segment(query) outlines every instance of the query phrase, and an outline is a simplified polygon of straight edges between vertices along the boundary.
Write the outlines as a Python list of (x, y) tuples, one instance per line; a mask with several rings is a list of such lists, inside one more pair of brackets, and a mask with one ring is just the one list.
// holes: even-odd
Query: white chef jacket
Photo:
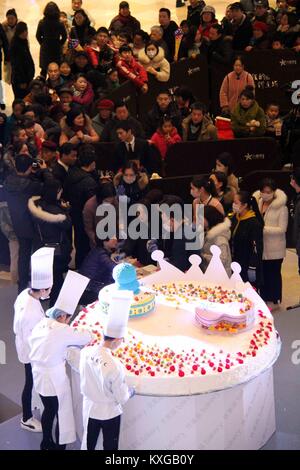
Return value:
[(81, 351), (80, 364), (80, 370), (81, 390), (84, 400), (84, 412), (87, 416), (84, 416), (84, 426), (87, 422), (89, 417), (94, 419), (103, 420), (111, 419), (123, 413), (122, 406), (127, 402), (130, 397), (129, 389), (125, 381), (125, 369), (121, 362), (113, 357), (110, 349), (95, 344), (94, 346), (85, 348)]
[(16, 347), (18, 358), (21, 363), (26, 364), (30, 362), (29, 356), (30, 350), (28, 339), (37, 323), (45, 317), (45, 313), (39, 300), (29, 295), (30, 289), (24, 289), (18, 296), (14, 305), (14, 320), (13, 329), (16, 336), (15, 339)]
[(72, 397), (70, 383), (67, 374), (65, 361), (68, 346), (78, 346), (87, 344), (92, 338), (91, 334), (85, 330), (78, 330), (66, 324), (61, 323), (53, 319), (45, 318), (35, 326), (29, 339), (30, 351), (30, 361), (32, 365), (33, 380), (36, 391), (43, 396), (57, 396), (59, 404), (58, 414), (59, 430), (59, 444), (67, 444), (76, 441), (75, 423), (73, 414)]

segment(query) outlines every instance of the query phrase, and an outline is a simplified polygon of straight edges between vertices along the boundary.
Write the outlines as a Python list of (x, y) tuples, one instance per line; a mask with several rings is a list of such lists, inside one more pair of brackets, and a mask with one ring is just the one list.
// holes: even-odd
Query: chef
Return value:
[[(70, 383), (66, 371), (66, 358), (68, 346), (83, 346), (91, 341), (92, 336), (87, 330), (79, 330), (68, 325), (75, 310), (79, 300), (88, 283), (89, 279), (73, 271), (69, 271), (55, 305), (46, 312), (47, 318), (42, 319), (34, 328), (29, 339), (30, 349), (30, 358), (35, 389), (40, 395), (44, 408), (41, 421), (43, 434), (43, 438), (40, 446), (41, 450), (65, 449), (66, 444), (76, 441), (75, 425), (73, 413), (72, 399)], [(53, 425), (55, 418), (57, 419), (55, 437), (55, 442), (52, 435)]]
[(126, 334), (129, 312), (132, 301), (132, 293), (128, 291), (119, 291), (113, 296), (109, 310), (107, 323), (104, 327), (104, 340), (101, 345), (97, 344), (83, 349), (80, 356), (80, 369), (81, 391), (83, 398), (83, 415), (84, 433), (81, 449), (95, 450), (101, 429), (103, 434), (103, 450), (117, 450), (120, 430), (122, 407), (134, 394), (134, 389), (129, 389), (125, 381), (125, 369), (121, 362), (113, 356), (112, 352), (120, 347)]
[(18, 358), (20, 362), (24, 364), (25, 370), (25, 385), (22, 394), (22, 403), (23, 415), (21, 421), (21, 427), (29, 431), (36, 432), (42, 432), (41, 423), (32, 415), (32, 395), (33, 385), (32, 370), (29, 357), (30, 349), (28, 339), (37, 323), (45, 317), (44, 311), (40, 302), (40, 298), (46, 298), (49, 296), (53, 282), (53, 270), (54, 248), (41, 248), (34, 253), (31, 257), (31, 288), (24, 289), (18, 296), (14, 305), (14, 322), (13, 327), (15, 335), (15, 340)]

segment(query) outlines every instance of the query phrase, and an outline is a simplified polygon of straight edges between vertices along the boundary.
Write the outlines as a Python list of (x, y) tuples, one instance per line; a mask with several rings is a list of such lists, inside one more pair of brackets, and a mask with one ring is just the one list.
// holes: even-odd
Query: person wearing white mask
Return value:
[(81, 392), (83, 396), (83, 414), (84, 434), (82, 442), (82, 449), (95, 450), (101, 429), (103, 434), (103, 450), (117, 450), (119, 438), (121, 417), (123, 406), (135, 393), (135, 389), (127, 386), (125, 379), (125, 369), (119, 360), (114, 357), (113, 351), (121, 347), (126, 333), (130, 307), (134, 293), (125, 290), (114, 293), (109, 310), (107, 323), (104, 327), (104, 340), (101, 345), (97, 344), (85, 348), (81, 351), (80, 364)]
[[(79, 300), (90, 279), (72, 271), (69, 271), (55, 306), (46, 311), (47, 318), (42, 319), (34, 328), (29, 339), (31, 364), (35, 389), (39, 394), (44, 406), (41, 420), (43, 435), (40, 450), (53, 450), (58, 449), (63, 450), (67, 444), (76, 441), (76, 436), (70, 383), (66, 370), (66, 359), (69, 346), (84, 346), (92, 340), (92, 334), (86, 330), (79, 330), (68, 325), (75, 310)], [(52, 435), (52, 430), (55, 418), (57, 418), (55, 442)]]
[(53, 283), (53, 270), (54, 248), (41, 248), (34, 253), (31, 257), (31, 288), (24, 289), (18, 296), (14, 305), (14, 319), (13, 328), (15, 335), (16, 348), (19, 361), (24, 364), (25, 370), (25, 383), (22, 395), (22, 411), (21, 428), (25, 429), (32, 432), (42, 432), (41, 423), (32, 415), (32, 398), (33, 382), (31, 362), (29, 356), (30, 348), (28, 339), (34, 328), (45, 316), (43, 308), (40, 302), (40, 299), (49, 297)]
[(256, 199), (248, 191), (239, 191), (234, 197), (234, 201), (232, 207), (234, 215), (233, 214), (231, 229), (232, 233), (231, 244), (233, 261), (238, 262), (241, 267), (241, 276), (244, 282), (248, 281), (254, 284), (256, 288), (260, 288), (263, 282), (262, 260), (263, 250), (263, 230), (264, 222), (257, 205)]
[(264, 245), (263, 254), (263, 272), (264, 282), (259, 293), (266, 302), (271, 302), (275, 304), (281, 303), (282, 297), (282, 287), (281, 266), (286, 253), (286, 234), (288, 223), (287, 195), (282, 190), (278, 189), (274, 180), (269, 177), (261, 181), (258, 191), (254, 192), (253, 196), (256, 198), (260, 212), (264, 220), (263, 241)]
[(167, 82), (170, 77), (170, 64), (165, 58), (164, 50), (160, 47), (154, 42), (150, 41), (145, 47), (139, 51), (138, 58), (139, 63), (144, 67), (146, 71), (155, 77), (158, 81), (163, 82)]

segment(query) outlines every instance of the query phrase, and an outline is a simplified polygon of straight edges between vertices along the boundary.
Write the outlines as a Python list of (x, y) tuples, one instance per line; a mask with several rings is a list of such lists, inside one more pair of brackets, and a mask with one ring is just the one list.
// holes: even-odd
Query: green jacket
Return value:
[[(260, 137), (264, 135), (266, 130), (266, 118), (263, 109), (259, 107), (258, 102), (254, 101), (251, 107), (246, 110), (242, 108), (240, 104), (237, 104), (231, 115), (231, 122), (233, 131), (236, 137)], [(260, 127), (257, 127), (254, 132), (250, 132), (250, 128), (246, 124), (252, 120), (260, 121)]]

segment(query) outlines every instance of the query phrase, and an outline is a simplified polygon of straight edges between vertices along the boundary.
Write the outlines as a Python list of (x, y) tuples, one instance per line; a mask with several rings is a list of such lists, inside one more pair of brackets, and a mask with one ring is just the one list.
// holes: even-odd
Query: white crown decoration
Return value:
[(151, 255), (153, 260), (158, 262), (160, 270), (143, 278), (139, 283), (143, 286), (149, 286), (149, 288), (154, 284), (184, 282), (196, 282), (205, 285), (220, 285), (224, 288), (234, 290), (244, 294), (250, 300), (260, 304), (263, 302), (261, 298), (253, 288), (249, 282), (244, 282), (240, 276), (241, 266), (236, 262), (231, 262), (232, 275), (229, 277), (220, 258), (221, 251), (218, 246), (213, 245), (209, 248), (212, 254), (212, 258), (205, 272), (201, 270), (200, 265), (202, 260), (199, 255), (194, 254), (189, 257), (190, 267), (185, 273), (168, 262), (164, 257), (164, 253), (160, 250), (155, 250)]

